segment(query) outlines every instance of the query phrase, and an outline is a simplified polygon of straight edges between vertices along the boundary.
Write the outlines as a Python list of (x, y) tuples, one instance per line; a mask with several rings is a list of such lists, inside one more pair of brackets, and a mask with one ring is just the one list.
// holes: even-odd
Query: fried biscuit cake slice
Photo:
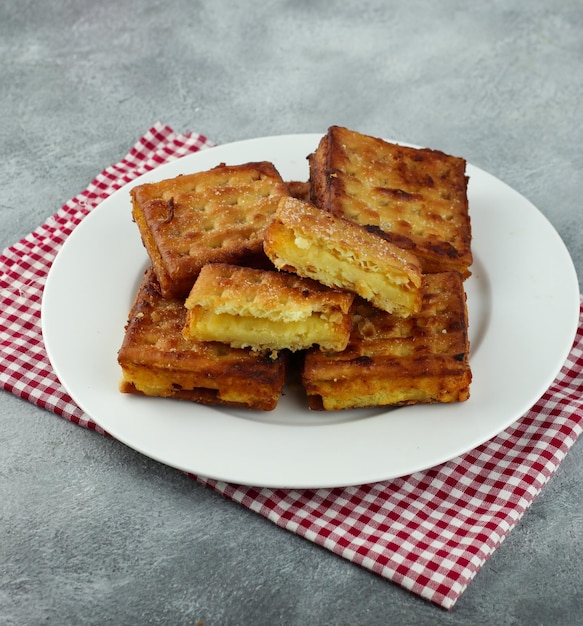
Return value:
[(364, 300), (355, 301), (353, 330), (348, 347), (341, 353), (324, 352), (311, 350), (306, 355), (302, 373), (302, 381), (308, 395), (310, 408), (321, 410), (333, 410), (377, 406), (393, 406), (426, 403), (444, 403), (468, 400), (471, 378), (466, 301), (461, 275), (454, 271), (424, 275), (422, 310), (417, 315), (406, 318), (398, 317), (376, 309)]
[(271, 162), (257, 162), (238, 165), (220, 165), (212, 169), (135, 187), (131, 191), (132, 213), (159, 281), (163, 296), (169, 298), (186, 297), (201, 268), (208, 262), (259, 264), (264, 260), (262, 248), (263, 232), (277, 206), (280, 197), (289, 195), (289, 189)]
[(119, 387), (122, 392), (189, 400), (204, 404), (232, 406), (263, 410), (273, 410), (277, 405), (284, 382), (286, 370), (286, 353), (275, 356), (267, 353), (231, 348), (223, 343), (201, 342), (186, 339), (181, 335), (187, 313), (182, 299), (166, 299), (162, 297), (154, 271), (150, 268), (146, 273), (132, 306), (122, 345), (118, 353), (118, 361), (122, 369), (123, 377)]
[(311, 278), (331, 287), (348, 290), (370, 301), (377, 307), (398, 315), (407, 316), (417, 312), (421, 306), (421, 265), (416, 256), (383, 239), (378, 234), (369, 232), (361, 225), (334, 215), (295, 198), (282, 198), (272, 221), (265, 231), (264, 248), (267, 255), (278, 269), (292, 272), (304, 277)]
[(329, 350), (343, 350), (348, 342), (352, 321), (350, 309), (354, 296), (347, 292), (330, 289), (319, 283), (287, 273), (212, 263), (202, 269), (185, 303), (188, 312), (183, 333), (185, 337), (194, 337), (206, 341), (222, 341), (234, 347), (248, 347), (265, 350), (303, 350), (315, 344)]
[(406, 147), (333, 125), (321, 140), (315, 152), (309, 156), (312, 201), (319, 207), (373, 229), (379, 230), (387, 240), (415, 254), (421, 260), (423, 272), (459, 271), (465, 279), (469, 275), (472, 262), (471, 243), (471, 227), (468, 209), (466, 163), (464, 159), (448, 155), (436, 150)]

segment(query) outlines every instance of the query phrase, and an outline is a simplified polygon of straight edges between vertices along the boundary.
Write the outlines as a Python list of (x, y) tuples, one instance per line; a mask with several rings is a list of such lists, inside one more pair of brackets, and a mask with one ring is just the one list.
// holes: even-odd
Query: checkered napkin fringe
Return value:
[[(390, 580), (445, 609), (451, 609), (490, 555), (510, 532), (551, 476), (581, 433), (583, 422), (583, 302), (580, 323), (571, 353), (556, 380), (530, 411), (504, 432), (474, 450), (433, 469), (386, 482), (343, 488), (307, 490), (255, 488), (192, 476), (201, 483), (269, 519), (280, 526)], [(0, 255), (0, 284), (2, 304), (0, 312), (0, 384), (6, 390), (78, 424), (104, 433), (74, 404), (53, 373), (43, 345), (40, 327), (40, 306), (45, 279), (53, 259), (67, 237), (88, 212), (111, 193), (139, 175), (167, 161), (213, 145), (206, 137), (192, 133), (180, 135), (168, 127), (158, 123), (138, 142), (121, 162), (105, 170), (82, 192), (28, 236)]]

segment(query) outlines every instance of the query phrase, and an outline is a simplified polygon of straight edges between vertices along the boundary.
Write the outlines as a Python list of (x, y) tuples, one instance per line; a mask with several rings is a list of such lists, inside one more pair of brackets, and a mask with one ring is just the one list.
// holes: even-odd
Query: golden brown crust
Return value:
[(310, 181), (288, 181), (287, 184), (290, 195), (295, 198), (306, 201), (310, 201)]
[(436, 150), (412, 148), (395, 144), (333, 125), (322, 139), (316, 151), (309, 158), (312, 201), (319, 207), (377, 230), (391, 242), (416, 254), (421, 260), (424, 272), (459, 271), (465, 279), (470, 273), (469, 268), (472, 263), (470, 218), (468, 211), (466, 165), (465, 159), (448, 155)]
[(262, 410), (272, 410), (277, 404), (284, 382), (287, 356), (283, 353), (275, 357), (271, 354), (234, 349), (220, 343), (186, 340), (182, 334), (186, 313), (182, 299), (163, 299), (154, 273), (151, 267), (146, 273), (131, 309), (123, 342), (118, 354), (118, 360), (124, 376), (119, 388), (123, 392), (191, 400), (202, 403), (230, 406), (241, 406)]
[(461, 277), (457, 271), (424, 275), (423, 307), (417, 315), (407, 318), (401, 318), (375, 309), (364, 300), (355, 301), (353, 331), (347, 349), (340, 353), (326, 353), (319, 351), (309, 351), (306, 355), (302, 376), (303, 383), (308, 394), (311, 408), (331, 410), (373, 406), (394, 406), (410, 404), (465, 401), (468, 397), (471, 378), (466, 301)]
[(186, 297), (202, 266), (209, 262), (223, 262), (256, 265), (264, 260), (262, 245), (264, 230), (276, 208), (280, 197), (289, 195), (288, 188), (273, 165), (269, 161), (229, 166), (222, 164), (212, 169), (135, 187), (131, 191), (133, 217), (140, 231), (144, 245), (150, 257), (164, 296), (168, 298)]
[(328, 171), (328, 145), (330, 129), (327, 134), (323, 135), (319, 142), (317, 149), (312, 153), (308, 155), (310, 192), (310, 201), (318, 207), (331, 212), (331, 200), (328, 196), (329, 187), (328, 183), (330, 175)]
[(294, 198), (282, 198), (272, 221), (265, 232), (264, 251), (278, 269), (294, 272), (301, 276), (313, 279), (331, 287), (351, 291), (370, 301), (379, 308), (400, 315), (407, 316), (418, 311), (421, 305), (421, 265), (416, 256), (402, 249), (360, 225), (318, 208), (311, 204)]
[(350, 309), (354, 296), (344, 291), (330, 289), (317, 282), (284, 272), (270, 271), (214, 263), (206, 266), (202, 269), (185, 303), (188, 312), (183, 335), (207, 341), (221, 341), (235, 347), (248, 347), (264, 350), (301, 350), (316, 344), (332, 350), (341, 350), (347, 345), (351, 327)]

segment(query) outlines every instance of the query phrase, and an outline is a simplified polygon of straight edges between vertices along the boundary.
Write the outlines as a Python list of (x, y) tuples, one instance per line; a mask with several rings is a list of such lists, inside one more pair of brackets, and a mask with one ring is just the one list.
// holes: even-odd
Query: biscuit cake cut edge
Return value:
[(247, 347), (260, 350), (282, 350), (299, 351), (316, 344), (326, 349), (341, 350), (346, 346), (351, 328), (350, 309), (354, 296), (344, 291), (330, 289), (314, 281), (291, 274), (274, 270), (262, 270), (225, 264), (207, 264), (201, 271), (185, 303), (187, 312), (183, 335), (187, 338), (196, 338), (203, 341), (221, 341), (235, 347)]
[(415, 255), (389, 242), (358, 224), (318, 208), (313, 204), (294, 198), (282, 198), (273, 219), (265, 231), (264, 248), (266, 254), (278, 269), (293, 272), (300, 276), (316, 280), (332, 288), (348, 290), (368, 300), (379, 308), (398, 315), (407, 316), (418, 312), (421, 306), (421, 264)]

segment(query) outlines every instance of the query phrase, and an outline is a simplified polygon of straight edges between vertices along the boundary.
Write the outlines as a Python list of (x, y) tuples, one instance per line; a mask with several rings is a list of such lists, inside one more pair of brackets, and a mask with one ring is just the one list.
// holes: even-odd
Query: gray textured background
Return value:
[[(267, 1), (260, 3), (174, 1), (0, 0), (0, 246), (6, 247), (28, 233), (84, 187), (104, 167), (116, 161), (159, 119), (180, 131), (195, 130), (220, 143), (257, 136), (302, 132), (322, 132), (332, 124), (445, 150), (491, 172), (527, 197), (548, 217), (566, 243), (582, 278), (583, 116), (583, 3), (579, 0), (408, 1), (320, 2)], [(0, 409), (0, 625), (169, 624), (345, 624), (574, 625), (583, 623), (583, 444), (579, 441), (522, 521), (490, 559), (453, 610), (447, 613), (203, 488), (180, 473), (148, 459), (114, 441), (75, 426), (2, 392)]]

